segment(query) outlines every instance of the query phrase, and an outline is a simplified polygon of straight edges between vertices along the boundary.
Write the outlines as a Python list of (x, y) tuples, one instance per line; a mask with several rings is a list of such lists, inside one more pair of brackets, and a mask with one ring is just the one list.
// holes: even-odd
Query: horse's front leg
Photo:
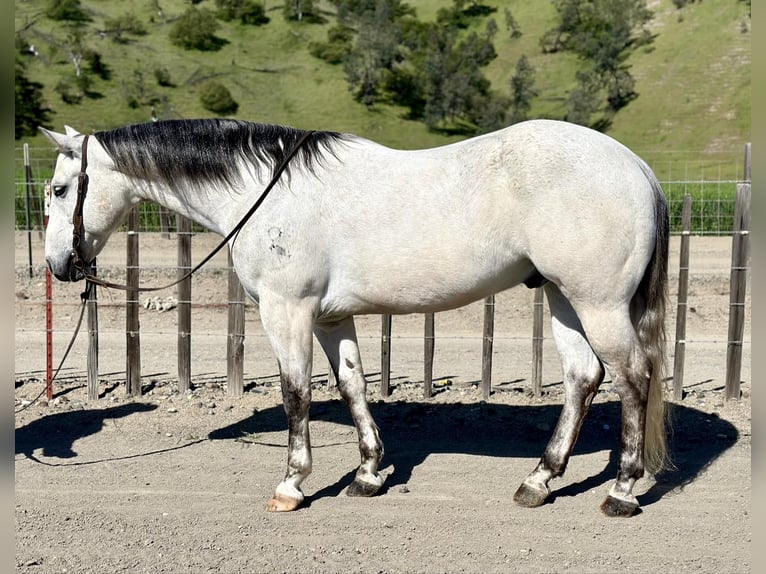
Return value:
[(284, 479), (277, 485), (274, 496), (267, 505), (268, 511), (290, 511), (296, 509), (305, 499), (300, 485), (312, 471), (312, 460), (309, 427), (309, 413), (311, 393), (312, 346), (313, 306), (306, 301), (290, 302), (282, 300), (275, 302), (261, 298), (261, 319), (278, 361), (284, 408), (287, 417), (288, 431), (288, 445), (287, 470)]
[(346, 491), (349, 496), (371, 496), (377, 493), (385, 480), (378, 472), (378, 466), (383, 456), (384, 451), (378, 428), (370, 412), (366, 398), (366, 386), (353, 318), (348, 318), (331, 324), (317, 325), (315, 333), (326, 354), (335, 374), (339, 390), (352, 415), (358, 434), (361, 463), (354, 481)]

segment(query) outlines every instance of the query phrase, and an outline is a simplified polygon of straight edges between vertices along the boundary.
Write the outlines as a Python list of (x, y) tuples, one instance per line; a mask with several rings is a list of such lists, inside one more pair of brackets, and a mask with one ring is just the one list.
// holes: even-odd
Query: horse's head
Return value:
[(89, 137), (86, 154), (88, 183), (87, 192), (82, 204), (82, 224), (79, 231), (79, 248), (73, 245), (75, 234), (74, 222), (78, 195), (78, 182), (83, 164), (83, 143), (85, 136), (67, 126), (65, 135), (40, 128), (42, 132), (56, 147), (59, 153), (51, 183), (51, 192), (49, 216), (46, 232), (45, 257), (48, 266), (57, 279), (65, 281), (76, 281), (83, 278), (83, 271), (74, 264), (78, 251), (85, 270), (103, 247), (110, 234), (118, 227), (135, 201), (130, 199), (126, 176), (114, 170), (114, 164), (94, 136)]

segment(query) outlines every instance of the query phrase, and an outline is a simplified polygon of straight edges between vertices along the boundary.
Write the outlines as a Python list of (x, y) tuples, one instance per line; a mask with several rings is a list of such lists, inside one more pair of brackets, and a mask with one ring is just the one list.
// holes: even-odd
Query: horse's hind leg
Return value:
[(558, 349), (563, 369), (565, 396), (565, 403), (552, 436), (537, 466), (526, 478), (514, 495), (514, 502), (522, 506), (534, 507), (542, 505), (550, 492), (548, 484), (552, 478), (561, 476), (564, 472), (590, 405), (604, 377), (604, 368), (594, 353), (584, 334), (582, 325), (569, 302), (554, 284), (549, 283), (545, 286), (552, 317), (552, 333)]
[(371, 496), (377, 493), (384, 481), (377, 469), (384, 452), (378, 429), (369, 410), (366, 398), (366, 384), (361, 361), (353, 318), (349, 317), (337, 323), (316, 326), (315, 333), (329, 360), (338, 382), (338, 388), (351, 413), (358, 435), (361, 463), (354, 481), (347, 489), (347, 494), (351, 496)]
[(581, 310), (579, 314), (594, 350), (610, 371), (614, 388), (620, 397), (622, 414), (621, 429), (621, 446), (617, 478), (600, 507), (607, 516), (626, 517), (635, 513), (639, 506), (638, 499), (631, 493), (635, 482), (644, 475), (644, 451), (646, 436), (645, 432), (652, 366), (651, 362), (641, 347), (627, 307), (616, 305), (607, 309)]

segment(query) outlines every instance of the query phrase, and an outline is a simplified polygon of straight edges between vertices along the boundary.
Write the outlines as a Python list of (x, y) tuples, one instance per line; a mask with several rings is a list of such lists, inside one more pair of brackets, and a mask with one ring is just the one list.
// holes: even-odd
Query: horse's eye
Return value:
[(68, 186), (60, 185), (53, 185), (52, 188), (53, 192), (56, 197), (60, 197), (64, 195), (66, 191), (67, 187)]

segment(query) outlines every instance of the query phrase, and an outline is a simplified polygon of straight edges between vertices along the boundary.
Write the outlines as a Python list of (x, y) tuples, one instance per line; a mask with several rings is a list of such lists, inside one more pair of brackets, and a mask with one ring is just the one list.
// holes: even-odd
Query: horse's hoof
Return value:
[(610, 517), (630, 517), (638, 510), (639, 506), (637, 502), (632, 502), (624, 500), (608, 495), (600, 506), (600, 509), (603, 514)]
[(348, 496), (361, 497), (370, 497), (376, 495), (382, 486), (371, 483), (355, 479), (353, 483), (347, 488), (346, 493)]
[(267, 511), (272, 512), (286, 512), (294, 510), (299, 507), (303, 500), (277, 493), (269, 502), (267, 505)]
[(522, 483), (515, 493), (513, 499), (514, 502), (518, 505), (524, 507), (532, 508), (541, 506), (545, 501), (549, 494), (549, 490), (541, 490), (530, 486), (525, 483)]

